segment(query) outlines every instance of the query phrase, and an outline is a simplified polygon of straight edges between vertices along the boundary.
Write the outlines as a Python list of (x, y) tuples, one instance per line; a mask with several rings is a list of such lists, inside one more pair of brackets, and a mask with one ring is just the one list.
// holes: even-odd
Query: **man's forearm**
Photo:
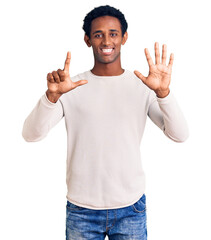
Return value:
[(177, 142), (182, 142), (186, 140), (188, 138), (189, 134), (187, 123), (181, 110), (177, 103), (176, 99), (174, 97), (171, 92), (166, 98), (161, 98), (157, 99), (158, 103), (163, 115), (165, 134), (173, 140)]
[(61, 103), (54, 103), (48, 100), (47, 95), (43, 95), (27, 118), (26, 119), (24, 123), (22, 134), (24, 139), (29, 142), (38, 141), (42, 139), (46, 136), (48, 132), (63, 116), (63, 109)]
[(182, 142), (186, 140), (189, 134), (188, 127), (186, 121), (182, 112), (178, 105), (176, 100), (170, 91), (169, 95), (164, 98), (157, 98), (157, 101), (153, 101), (149, 108), (149, 110), (148, 114), (152, 121), (159, 127), (164, 131), (165, 135), (169, 137), (171, 139), (177, 142)]

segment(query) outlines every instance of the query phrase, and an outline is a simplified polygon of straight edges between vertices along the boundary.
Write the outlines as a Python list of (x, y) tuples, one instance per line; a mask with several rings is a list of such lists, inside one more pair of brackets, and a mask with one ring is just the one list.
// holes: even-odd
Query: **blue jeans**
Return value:
[(141, 198), (135, 203), (127, 207), (119, 208), (115, 209), (99, 210), (95, 210), (82, 207), (78, 206), (67, 201), (66, 210), (66, 240), (103, 240), (107, 235), (109, 240), (147, 240), (147, 230), (146, 201), (146, 197), (144, 193)]

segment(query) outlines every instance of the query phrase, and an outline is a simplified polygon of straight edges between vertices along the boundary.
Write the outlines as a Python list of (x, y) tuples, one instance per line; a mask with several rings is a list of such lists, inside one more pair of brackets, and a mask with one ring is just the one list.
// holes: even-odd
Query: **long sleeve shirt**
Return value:
[(145, 175), (142, 166), (140, 146), (146, 122), (147, 116), (163, 131), (165, 135), (174, 141), (179, 142), (185, 141), (188, 136), (188, 128), (184, 117), (171, 91), (168, 96), (164, 98), (158, 98), (152, 90), (150, 89), (138, 78), (131, 72), (125, 69), (124, 73), (118, 76), (96, 76), (90, 70), (72, 77), (72, 82), (85, 79), (89, 82), (82, 86), (76, 88), (61, 96), (56, 103), (50, 102), (45, 93), (25, 121), (23, 128), (23, 136), (26, 141), (38, 141), (44, 138), (48, 133), (50, 129), (55, 126), (64, 116), (67, 133), (67, 167), (66, 172), (67, 194), (66, 196), (69, 201), (79, 206), (94, 209), (111, 209), (125, 207), (134, 204), (142, 196), (145, 191)]

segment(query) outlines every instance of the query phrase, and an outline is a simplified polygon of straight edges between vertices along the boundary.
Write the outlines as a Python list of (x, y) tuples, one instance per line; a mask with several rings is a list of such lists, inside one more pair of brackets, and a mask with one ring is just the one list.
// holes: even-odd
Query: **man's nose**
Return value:
[(103, 39), (102, 40), (102, 44), (108, 46), (110, 44), (111, 40), (109, 35), (104, 35)]

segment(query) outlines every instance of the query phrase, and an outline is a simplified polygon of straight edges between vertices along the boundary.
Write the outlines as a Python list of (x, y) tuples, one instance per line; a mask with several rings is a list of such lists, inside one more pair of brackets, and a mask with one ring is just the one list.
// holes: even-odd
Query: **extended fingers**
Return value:
[[(163, 44), (162, 49), (162, 64), (165, 65), (166, 65), (167, 52), (167, 48), (166, 44)], [(155, 43), (155, 54), (156, 64), (159, 64), (160, 62), (160, 58), (159, 47), (158, 43)], [(174, 58), (173, 52), (170, 56), (170, 58), (168, 66), (171, 67), (172, 67)]]
[(152, 66), (153, 64), (153, 62), (148, 49), (146, 47), (145, 49), (145, 55), (149, 66)]
[(65, 61), (64, 70), (65, 71), (69, 73), (69, 69), (71, 57), (71, 54), (68, 50), (66, 59)]
[(174, 55), (175, 54), (171, 53), (169, 62), (168, 67), (172, 68), (173, 63), (174, 59)]
[(166, 65), (166, 61), (167, 51), (167, 46), (164, 44), (162, 48), (162, 64)]
[(80, 80), (76, 82), (73, 82), (73, 88), (78, 87), (87, 83), (89, 82), (86, 80)]
[(142, 75), (139, 71), (135, 70), (134, 72), (136, 76), (144, 82), (146, 81), (146, 77)]
[(155, 49), (155, 64), (159, 64), (160, 62), (160, 57), (159, 46), (158, 42), (156, 42), (154, 47)]

